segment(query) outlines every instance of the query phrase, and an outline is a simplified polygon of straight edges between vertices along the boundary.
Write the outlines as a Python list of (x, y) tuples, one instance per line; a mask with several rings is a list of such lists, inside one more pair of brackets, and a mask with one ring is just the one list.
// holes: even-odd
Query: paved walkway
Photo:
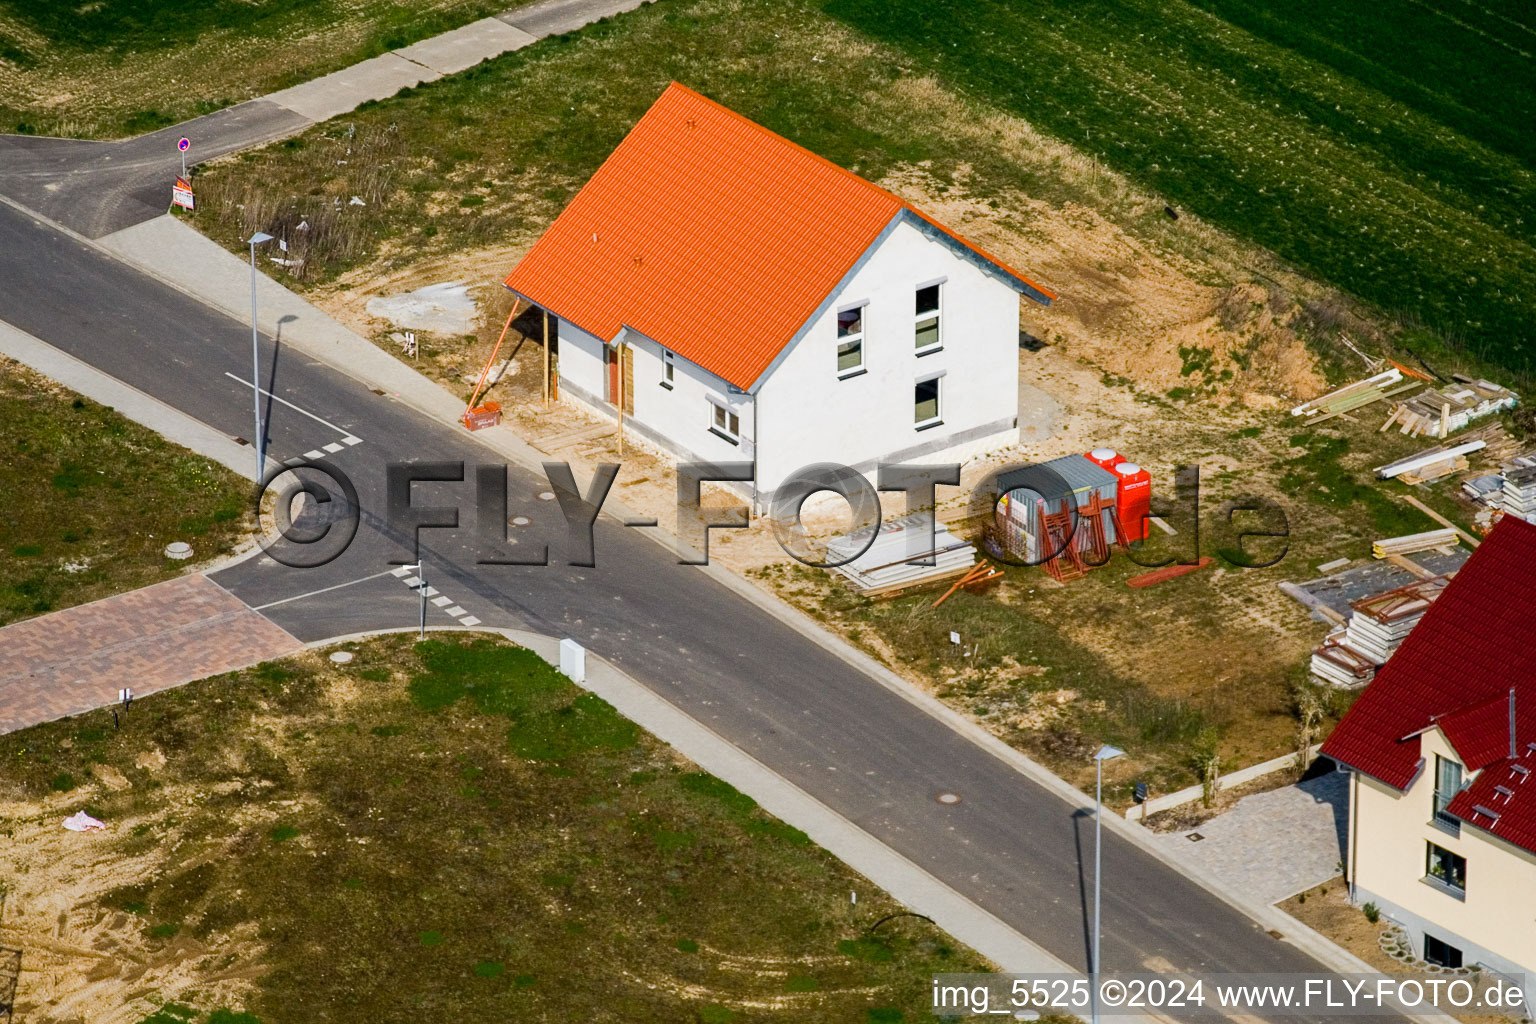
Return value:
[(1341, 872), (1347, 822), (1347, 775), (1332, 772), (1299, 784), (1243, 798), (1235, 807), (1192, 830), (1160, 836), (1156, 839), (1174, 859), (1193, 873), (1209, 876), (1225, 886), (1272, 904), (1331, 879)]
[(139, 696), (292, 653), (304, 647), (298, 640), (199, 573), (0, 628), (0, 734), (114, 703), (119, 688), (130, 687)]

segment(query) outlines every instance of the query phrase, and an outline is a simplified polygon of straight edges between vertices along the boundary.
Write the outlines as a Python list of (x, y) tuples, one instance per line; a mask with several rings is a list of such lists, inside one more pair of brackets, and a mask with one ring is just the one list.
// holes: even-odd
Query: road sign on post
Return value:
[(181, 177), (185, 179), (187, 175), (186, 166), (186, 159), (185, 155), (190, 146), (190, 140), (185, 137), (181, 137), (178, 141), (177, 147), (181, 155)]

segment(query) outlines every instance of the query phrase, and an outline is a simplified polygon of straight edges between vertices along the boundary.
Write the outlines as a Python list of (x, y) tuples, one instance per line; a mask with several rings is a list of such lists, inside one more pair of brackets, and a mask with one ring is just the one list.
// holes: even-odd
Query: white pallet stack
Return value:
[(1377, 668), (1386, 663), (1445, 588), (1450, 578), (1443, 575), (1351, 602), (1352, 613), (1346, 627), (1334, 630), (1312, 654), (1311, 673), (1325, 682), (1349, 688), (1362, 686), (1373, 678)]
[(1513, 515), (1531, 522), (1536, 522), (1536, 467), (1514, 469), (1506, 473), (1501, 494), (1501, 506), (1506, 514)]

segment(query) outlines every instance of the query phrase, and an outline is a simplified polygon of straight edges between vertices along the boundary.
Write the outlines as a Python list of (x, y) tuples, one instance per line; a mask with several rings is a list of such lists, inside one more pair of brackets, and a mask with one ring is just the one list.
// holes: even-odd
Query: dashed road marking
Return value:
[(419, 568), (415, 565), (399, 567), (387, 573), (398, 578), (419, 597), (424, 594), (430, 601), (432, 605), (452, 617), (459, 620), (459, 624), (468, 627), (480, 626), (482, 620), (475, 616), (469, 615), (464, 607), (454, 603), (452, 598), (440, 593), (437, 588), (427, 585), (419, 575), (413, 575)]

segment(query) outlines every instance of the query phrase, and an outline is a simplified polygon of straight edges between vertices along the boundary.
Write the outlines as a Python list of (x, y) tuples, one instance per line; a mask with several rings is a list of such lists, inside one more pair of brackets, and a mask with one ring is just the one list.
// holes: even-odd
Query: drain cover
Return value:
[(946, 792), (938, 795), (936, 799), (942, 804), (951, 805), (961, 803), (961, 797), (954, 793)]
[(1185, 837), (1192, 842), (1197, 842), (1202, 841), (1205, 837), (1200, 833), (1194, 832)]
[(350, 663), (354, 657), (353, 653), (348, 651), (337, 651), (332, 653), (329, 657), (333, 663), (342, 664)]

